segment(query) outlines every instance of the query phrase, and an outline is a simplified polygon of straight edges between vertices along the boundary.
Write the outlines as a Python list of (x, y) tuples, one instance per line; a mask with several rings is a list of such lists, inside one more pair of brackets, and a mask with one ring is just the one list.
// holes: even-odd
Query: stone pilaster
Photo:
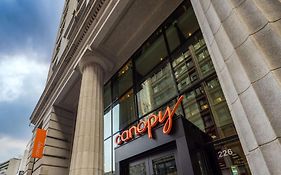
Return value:
[(81, 60), (80, 68), (82, 73), (82, 78), (79, 101), (74, 140), (72, 152), (71, 162), (70, 169), (70, 175), (102, 175), (104, 172), (103, 168), (104, 164), (103, 159), (103, 140), (104, 136), (103, 129), (103, 76), (105, 68), (100, 63), (104, 61), (102, 57), (97, 58), (94, 54), (92, 55), (90, 54)]
[(281, 167), (279, 162), (281, 159), (281, 146), (280, 142), (281, 130), (281, 47), (281, 32), (280, 28), (281, 24), (281, 2), (278, 0), (207, 0), (191, 0), (195, 12), (197, 17), (212, 59), (228, 103), (238, 134), (251, 169), (252, 173), (256, 175), (281, 174)]

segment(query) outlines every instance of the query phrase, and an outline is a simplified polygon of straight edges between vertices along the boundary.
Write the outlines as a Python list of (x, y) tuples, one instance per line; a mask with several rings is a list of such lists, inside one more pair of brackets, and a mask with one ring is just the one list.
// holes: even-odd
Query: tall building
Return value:
[[(280, 143), (281, 125), (281, 4), (280, 0), (223, 0), (88, 0), (66, 0), (56, 41), (45, 89), (30, 118), (31, 122), (35, 125), (34, 132), (38, 128), (47, 129), (47, 135), (43, 157), (39, 159), (28, 158), (26, 174), (76, 175), (105, 174), (204, 174), (281, 175), (281, 147)], [(174, 116), (173, 125), (160, 124), (162, 114), (166, 116)], [(175, 110), (169, 112), (167, 106)]]
[(21, 159), (15, 158), (13, 158), (9, 160), (0, 164), (0, 175), (17, 175), (18, 170), (20, 165)]

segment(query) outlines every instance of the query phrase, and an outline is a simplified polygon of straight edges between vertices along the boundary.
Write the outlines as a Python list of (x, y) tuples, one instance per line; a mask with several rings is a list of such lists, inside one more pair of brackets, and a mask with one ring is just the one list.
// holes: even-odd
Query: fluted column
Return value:
[(281, 174), (281, 167), (280, 165), (281, 155), (281, 77), (281, 1), (275, 0), (191, 0), (197, 18), (202, 31), (224, 93), (228, 104), (244, 151), (248, 160), (252, 174), (258, 175)]
[(103, 156), (104, 149), (103, 146), (103, 137), (104, 139), (103, 127), (103, 76), (105, 68), (103, 66), (107, 64), (102, 64), (105, 60), (101, 57), (97, 57), (94, 53), (87, 56), (81, 60), (80, 68), (82, 73), (82, 78), (79, 101), (75, 132), (72, 153), (70, 169), (70, 175), (104, 175), (103, 165), (104, 167)]

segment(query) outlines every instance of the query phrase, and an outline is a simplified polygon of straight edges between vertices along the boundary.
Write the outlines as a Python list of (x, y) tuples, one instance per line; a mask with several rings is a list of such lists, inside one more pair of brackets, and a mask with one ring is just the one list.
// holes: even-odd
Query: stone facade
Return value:
[(274, 0), (267, 1), (257, 0), (245, 0), (241, 1), (231, 0), (222, 1), (216, 0), (191, 0), (192, 3), (212, 58), (217, 73), (225, 95), (227, 99), (238, 134), (251, 169), (252, 173), (256, 175), (275, 174), (281, 174), (281, 168), (278, 163), (281, 159), (280, 130), (281, 118), (280, 116), (281, 108), (281, 83), (280, 79), (281, 57), (281, 5), (280, 1)]
[[(172, 12), (181, 2), (181, 0), (172, 1), (164, 0), (134, 0), (112, 1), (108, 0), (86, 1), (67, 0), (65, 6), (50, 69), (47, 83), (43, 93), (31, 116), (31, 122), (37, 127), (47, 129), (47, 138), (43, 158), (39, 160), (33, 160), (29, 155), (26, 174), (61, 174), (103, 174), (103, 83), (108, 80)], [(281, 132), (281, 36), (281, 0), (190, 0), (196, 15), (207, 45), (235, 124), (242, 145), (253, 174), (260, 175), (272, 174), (277, 175), (281, 174), (281, 167), (279, 163), (281, 156), (280, 136)]]

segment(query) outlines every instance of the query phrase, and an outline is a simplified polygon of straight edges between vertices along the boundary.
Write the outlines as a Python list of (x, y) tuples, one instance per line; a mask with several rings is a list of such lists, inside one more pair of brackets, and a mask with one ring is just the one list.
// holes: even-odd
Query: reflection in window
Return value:
[(104, 86), (104, 108), (108, 107), (111, 103), (111, 86), (110, 88), (111, 85), (112, 84), (108, 83)]
[[(147, 120), (150, 116), (152, 114), (158, 115), (161, 110), (163, 115), (165, 113), (168, 106), (171, 108), (169, 109), (173, 109), (173, 108), (175, 105), (177, 101), (177, 99), (173, 99), (175, 100), (172, 100), (165, 105), (162, 106), (156, 110), (152, 111), (151, 113), (147, 113), (144, 117), (145, 120)], [(174, 117), (180, 116), (184, 116), (183, 112), (181, 107), (179, 106), (175, 112), (175, 116)]]
[(176, 95), (176, 88), (173, 82), (170, 66), (166, 64), (166, 66), (152, 76), (147, 79), (142, 83), (140, 88), (141, 88), (137, 94), (138, 100), (139, 116), (141, 116), (147, 113), (160, 106)]
[(146, 169), (145, 162), (141, 162), (143, 163), (134, 164), (130, 164), (129, 167), (129, 175), (146, 175)]
[(207, 99), (203, 89), (201, 86), (200, 86), (189, 92), (185, 93), (185, 97), (183, 100), (183, 106), (185, 111), (186, 117), (186, 118), (203, 131), (207, 133), (212, 136), (216, 135), (214, 123), (212, 119), (211, 113)]
[(126, 91), (131, 87), (133, 83), (132, 76), (132, 63), (130, 60), (126, 65), (122, 67), (120, 71), (118, 72), (117, 76), (113, 81), (113, 96), (114, 100), (121, 96)]
[(224, 96), (218, 80), (219, 79), (215, 78), (207, 82), (206, 92), (209, 98), (209, 100), (216, 125), (221, 138), (232, 135), (236, 134), (232, 119)]
[(182, 6), (183, 11), (184, 11), (183, 15), (179, 17), (177, 24), (180, 30), (186, 38), (190, 37), (193, 33), (199, 29), (199, 25), (198, 24), (197, 19), (193, 10), (191, 6), (190, 6), (187, 8), (186, 6)]
[(155, 66), (163, 60), (167, 55), (168, 54), (167, 51), (163, 35), (159, 33), (162, 31), (159, 31), (159, 32), (153, 35), (142, 47), (135, 55), (134, 57), (137, 57), (135, 64), (136, 64), (136, 72), (139, 79), (143, 78), (148, 72), (152, 70), (154, 66)]
[(112, 155), (111, 142), (111, 138), (110, 138), (105, 141), (104, 142), (104, 173), (108, 173), (112, 171)]
[(166, 30), (166, 34), (169, 45), (170, 52), (171, 51), (172, 51), (176, 48), (181, 44), (180, 41), (179, 35), (178, 32), (179, 32), (176, 27), (172, 24), (171, 24), (169, 28)]
[(200, 87), (195, 90), (187, 93), (186, 92), (185, 97), (183, 100), (183, 105), (185, 112), (186, 118), (194, 124), (203, 131), (205, 131), (205, 128), (204, 123), (200, 114), (200, 106), (198, 102), (203, 96), (203, 92), (201, 87)]
[(110, 136), (111, 136), (111, 127), (112, 129), (111, 124), (111, 111), (107, 111), (106, 113), (105, 111), (104, 120), (104, 138), (106, 138)]
[(209, 53), (207, 49), (207, 47), (204, 40), (202, 39), (201, 38), (194, 46), (195, 50), (196, 49), (195, 53), (196, 61), (200, 69), (201, 73), (203, 76), (208, 74), (212, 72), (214, 69)]
[(162, 157), (152, 160), (153, 170), (154, 174), (157, 175), (176, 175), (177, 173), (177, 169), (175, 159), (173, 155), (169, 155), (169, 156)]
[(170, 51), (173, 52), (179, 45), (183, 43), (189, 38), (195, 34), (199, 29), (199, 26), (196, 17), (192, 8), (190, 2), (186, 1), (182, 6), (177, 9), (176, 13), (167, 20), (165, 28), (167, 28), (166, 30), (166, 34), (169, 47)]
[(231, 142), (220, 145), (216, 145), (215, 148), (217, 153), (218, 161), (219, 164), (221, 169), (223, 169), (223, 172), (226, 174), (232, 174), (232, 173), (234, 169), (240, 173), (238, 174), (249, 175), (251, 174), (250, 171), (249, 167), (248, 167), (246, 158), (239, 141), (235, 141), (237, 142)]
[(192, 51), (188, 50), (179, 55), (173, 60), (172, 64), (174, 71), (175, 76), (178, 88), (181, 91), (185, 90), (188, 87), (199, 78), (192, 59), (191, 52)]
[(137, 119), (136, 115), (135, 115), (134, 96), (132, 90), (130, 90), (130, 91), (120, 98), (118, 104), (116, 104), (113, 108), (113, 131), (114, 133), (122, 129), (132, 122)]

